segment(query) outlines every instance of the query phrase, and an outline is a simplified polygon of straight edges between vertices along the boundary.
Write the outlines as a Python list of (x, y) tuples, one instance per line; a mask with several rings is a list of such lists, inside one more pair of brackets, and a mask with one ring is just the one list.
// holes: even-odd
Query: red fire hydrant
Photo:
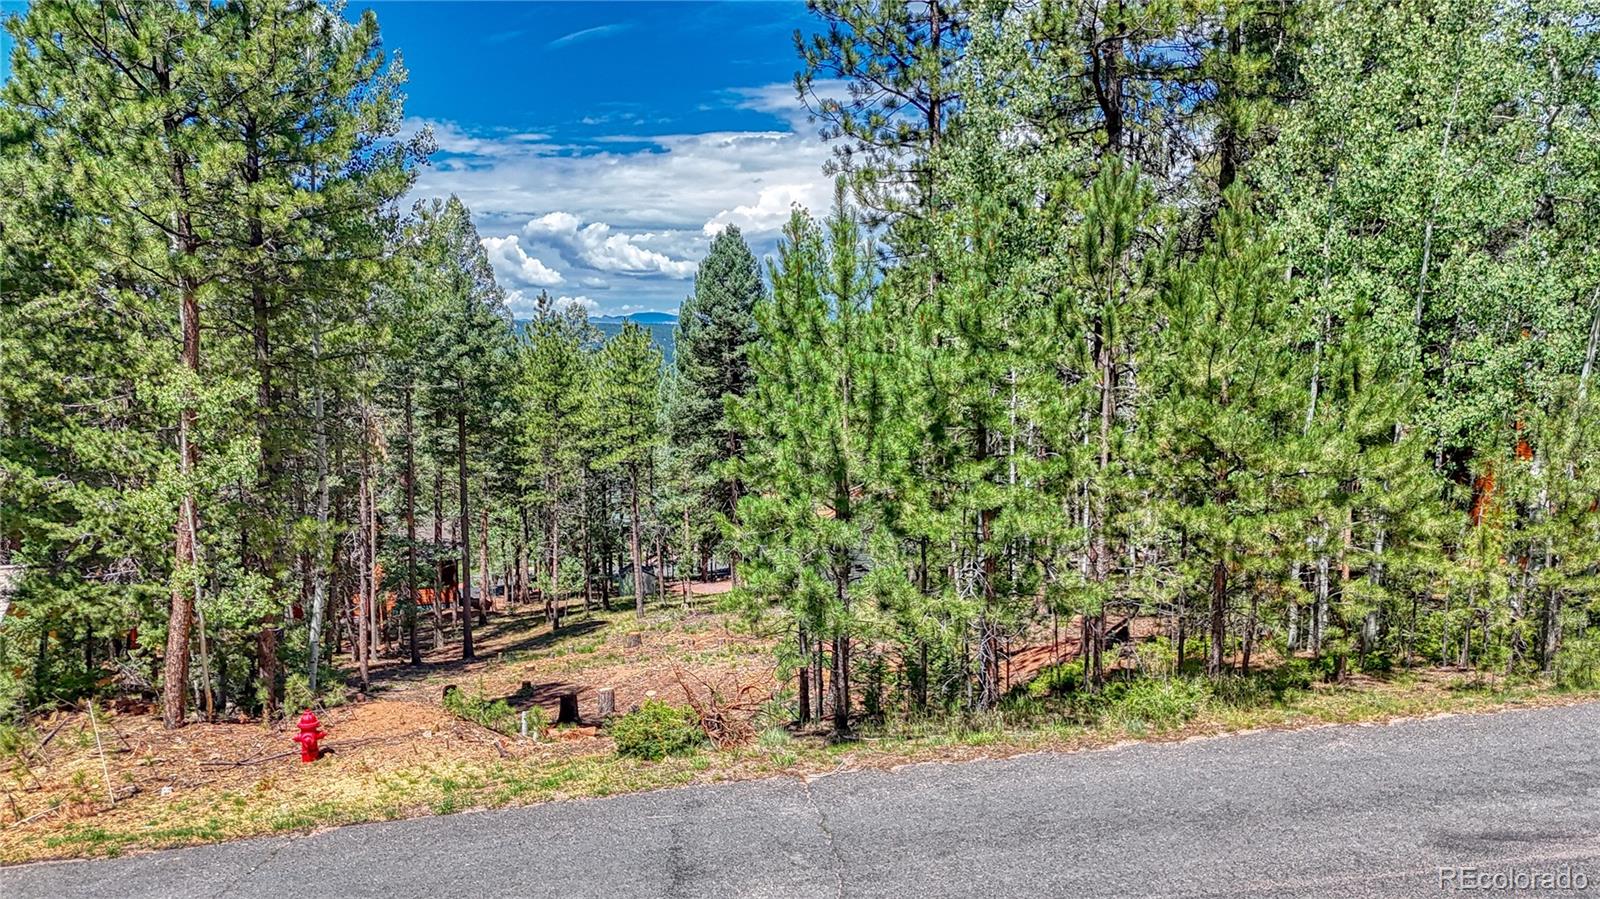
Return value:
[(312, 711), (308, 710), (300, 717), (298, 724), (299, 733), (292, 740), (301, 745), (301, 760), (305, 763), (315, 762), (320, 756), (321, 752), (318, 742), (328, 735), (320, 729), (320, 721)]

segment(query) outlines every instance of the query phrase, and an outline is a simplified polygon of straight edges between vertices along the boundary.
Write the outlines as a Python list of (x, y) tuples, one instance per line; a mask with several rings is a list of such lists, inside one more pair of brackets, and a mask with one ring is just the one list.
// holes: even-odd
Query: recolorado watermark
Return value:
[(1445, 892), (1524, 892), (1537, 893), (1554, 890), (1571, 891), (1587, 891), (1590, 878), (1586, 872), (1565, 864), (1551, 869), (1517, 868), (1513, 867), (1489, 868), (1474, 866), (1440, 867), (1438, 871), (1438, 887)]

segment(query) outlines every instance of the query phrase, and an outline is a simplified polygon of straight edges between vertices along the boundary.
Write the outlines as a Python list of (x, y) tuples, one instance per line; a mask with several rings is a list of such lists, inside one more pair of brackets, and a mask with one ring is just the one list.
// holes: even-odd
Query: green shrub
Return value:
[(1291, 658), (1272, 671), (1271, 675), (1278, 688), (1284, 692), (1309, 689), (1318, 678), (1318, 674), (1311, 661), (1303, 658)]
[(1309, 688), (1317, 677), (1307, 660), (1293, 659), (1274, 669), (1255, 672), (1248, 675), (1231, 675), (1212, 680), (1209, 685), (1213, 699), (1219, 704), (1242, 709), (1263, 707), (1288, 701), (1294, 695)]
[(707, 741), (693, 709), (647, 699), (638, 709), (612, 721), (607, 728), (616, 743), (619, 755), (651, 760), (658, 760), (670, 755), (691, 753)]
[(1168, 677), (1177, 673), (1177, 653), (1166, 637), (1158, 635), (1155, 639), (1137, 644), (1135, 648), (1135, 654), (1138, 670), (1148, 676)]
[(1279, 695), (1267, 679), (1259, 675), (1239, 676), (1229, 675), (1214, 680), (1209, 685), (1211, 694), (1215, 701), (1223, 705), (1242, 709), (1259, 707), (1271, 704)]
[(1066, 694), (1075, 690), (1082, 684), (1083, 672), (1083, 665), (1080, 659), (1048, 666), (1040, 670), (1028, 684), (1027, 691), (1031, 696), (1037, 697)]
[(1590, 640), (1570, 640), (1556, 655), (1552, 667), (1557, 686), (1562, 689), (1573, 690), (1589, 690), (1600, 688), (1600, 641)]
[(1112, 701), (1106, 712), (1106, 716), (1130, 732), (1162, 731), (1182, 725), (1196, 716), (1201, 709), (1206, 698), (1207, 688), (1201, 683), (1187, 679), (1175, 678), (1171, 679), (1142, 679), (1131, 682)]
[(459, 717), (494, 731), (508, 734), (517, 733), (518, 719), (516, 711), (503, 699), (489, 700), (480, 690), (470, 694), (458, 689), (450, 689), (444, 694), (443, 705), (446, 710)]

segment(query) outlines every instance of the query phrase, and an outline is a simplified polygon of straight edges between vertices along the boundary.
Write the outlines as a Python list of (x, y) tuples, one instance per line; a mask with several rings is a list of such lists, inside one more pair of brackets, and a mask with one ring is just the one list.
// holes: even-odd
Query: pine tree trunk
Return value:
[(359, 501), (356, 562), (359, 567), (359, 606), (356, 610), (356, 635), (354, 650), (357, 659), (362, 692), (369, 690), (370, 648), (369, 622), (370, 618), (370, 587), (373, 571), (369, 551), (370, 544), (367, 538), (367, 525), (370, 502), (370, 488), (367, 444), (363, 433), (361, 449), (358, 490)]
[[(189, 668), (189, 655), (198, 559), (198, 509), (191, 479), (198, 464), (196, 437), (197, 412), (195, 396), (185, 393), (179, 413), (178, 436), (179, 473), (183, 488), (175, 527), (173, 588), (170, 600), (167, 647), (163, 661), (163, 725), (169, 730), (185, 724)], [(173, 216), (173, 227), (169, 241), (172, 251), (191, 261), (200, 251), (188, 209), (187, 159), (180, 145), (179, 130), (183, 123), (177, 110), (164, 115), (162, 122), (170, 164), (168, 176), (179, 206)], [(180, 299), (181, 365), (197, 383), (201, 375), (198, 285), (190, 274), (180, 269), (178, 277)], [(153, 76), (162, 95), (172, 95), (171, 72), (164, 57), (157, 60)]]
[[(680, 580), (685, 608), (690, 607), (692, 595), (690, 572), (686, 564), (693, 554), (691, 525), (688, 507), (685, 505), (682, 516), (683, 520), (684, 538), (683, 548), (679, 557), (676, 574)], [(804, 636), (802, 631), (802, 644), (804, 641)]]
[(849, 680), (849, 640), (847, 636), (838, 636), (833, 640), (833, 720), (835, 733), (846, 734), (850, 731), (849, 717), (850, 713)]
[(1186, 661), (1188, 611), (1186, 607), (1184, 598), (1180, 595), (1176, 634), (1177, 649), (1175, 662), (1177, 674), (1182, 674)]
[(408, 382), (403, 391), (403, 416), (405, 432), (405, 492), (407, 540), (407, 568), (406, 579), (408, 603), (405, 618), (408, 636), (409, 663), (413, 666), (421, 665), (421, 660), (417, 636), (418, 618), (418, 590), (416, 582), (417, 556), (416, 548), (415, 487), (414, 432), (412, 387)]
[(590, 607), (592, 589), (592, 576), (593, 564), (591, 547), (592, 505), (586, 468), (582, 473), (581, 486), (584, 516), (581, 525), (581, 542), (583, 577), (583, 601), (586, 614)]
[(805, 661), (808, 657), (808, 641), (804, 628), (797, 626), (797, 635), (799, 655), (802, 663), (799, 669), (798, 684), (798, 717), (801, 724), (805, 724), (811, 719), (811, 705), (808, 670)]
[(1560, 620), (1561, 606), (1561, 593), (1555, 589), (1549, 589), (1544, 609), (1541, 646), (1541, 668), (1546, 674), (1552, 670), (1555, 658), (1560, 646), (1561, 634)]
[[(323, 544), (328, 539), (330, 506), (324, 388), (319, 384), (316, 388), (313, 403), (313, 410), (316, 430), (317, 502), (316, 516), (318, 524), (312, 567), (312, 595), (308, 639), (308, 681), (311, 693), (315, 696), (318, 690), (323, 620), (326, 608), (330, 573), (328, 569), (328, 547)], [(320, 365), (321, 345), (320, 331), (314, 327), (312, 336), (313, 364)]]
[[(277, 493), (280, 466), (270, 428), (275, 400), (273, 388), (270, 336), (270, 311), (259, 258), (254, 257), (266, 243), (259, 208), (252, 206), (248, 227), (248, 242), (252, 255), (249, 273), (252, 319), (251, 323), (253, 358), (257, 381), (257, 406), (255, 414), (259, 454), (257, 498), (262, 516), (270, 518)], [(264, 688), (264, 708), (267, 717), (273, 717), (280, 704), (277, 621), (274, 614), (263, 615), (256, 641), (257, 665)], [(254, 117), (247, 117), (243, 136), (246, 149), (244, 171), (246, 184), (257, 184), (262, 179), (257, 127)], [(279, 552), (275, 540), (264, 533), (265, 547), (258, 550), (255, 566), (271, 587), (277, 586)]]
[(1251, 660), (1256, 636), (1259, 597), (1253, 590), (1250, 597), (1250, 608), (1242, 647), (1241, 666), (1241, 673), (1248, 675), (1250, 671)]
[(379, 604), (379, 576), (378, 563), (379, 559), (377, 494), (376, 473), (368, 473), (368, 515), (365, 525), (364, 537), (366, 541), (367, 562), (369, 571), (369, 592), (367, 608), (370, 620), (369, 627), (369, 661), (376, 660), (383, 644), (382, 631), (383, 611)]
[(549, 540), (549, 552), (550, 568), (549, 591), (545, 604), (546, 617), (553, 631), (560, 628), (560, 610), (559, 554), (559, 476), (554, 476), (551, 482), (551, 498)]
[(1311, 642), (1311, 650), (1316, 657), (1320, 659), (1325, 641), (1329, 615), (1330, 577), (1330, 559), (1323, 553), (1317, 557), (1315, 607), (1313, 612)]
[(465, 410), (462, 406), (456, 413), (459, 516), (459, 555), (461, 566), (460, 578), (461, 586), (459, 599), (462, 635), (462, 660), (475, 659), (472, 634), (471, 583), (471, 547), (469, 533), (470, 515), (468, 485), (467, 450), (467, 436)]
[(434, 588), (431, 610), (434, 627), (434, 649), (444, 644), (444, 587), (441, 568), (438, 559), (438, 552), (443, 543), (443, 476), (442, 465), (435, 464), (434, 471), (432, 497), (433, 521), (432, 548), (430, 555), (434, 573)]
[(639, 520), (640, 504), (639, 500), (640, 480), (637, 463), (630, 463), (628, 467), (630, 494), (630, 548), (633, 573), (633, 587), (636, 617), (642, 619), (645, 612)]
[(489, 570), (488, 536), (489, 526), (488, 507), (485, 505), (479, 509), (479, 531), (478, 536), (480, 585), (481, 601), (478, 607), (479, 624), (487, 625), (487, 612), (492, 599), (492, 591)]
[(1213, 564), (1211, 598), (1210, 625), (1210, 641), (1208, 661), (1208, 674), (1214, 678), (1223, 674), (1225, 663), (1226, 633), (1226, 605), (1228, 582), (1228, 573), (1224, 562), (1219, 559)]
[(814, 720), (820, 722), (824, 714), (824, 658), (824, 641), (820, 636), (812, 641), (813, 656), (812, 661), (813, 693), (816, 703), (814, 711)]
[[(1286, 603), (1286, 639), (1288, 655), (1293, 656), (1298, 647), (1299, 608), (1292, 591)], [(1301, 562), (1295, 561), (1291, 566), (1290, 580), (1294, 590), (1300, 589), (1301, 583)]]
[[(1103, 588), (1108, 579), (1110, 565), (1108, 539), (1106, 532), (1108, 503), (1106, 479), (1109, 471), (1111, 430), (1115, 411), (1116, 365), (1106, 318), (1108, 312), (1095, 320), (1093, 336), (1096, 363), (1099, 370), (1099, 407), (1097, 467), (1098, 482), (1091, 504), (1090, 574), (1093, 582), (1101, 587), (1101, 606), (1094, 627), (1089, 626), (1089, 612), (1085, 610), (1085, 652), (1090, 661), (1085, 664), (1085, 677), (1094, 689), (1104, 683), (1103, 661), (1105, 597)], [(1108, 135), (1113, 126), (1108, 118)], [(1117, 120), (1120, 124), (1120, 101)]]

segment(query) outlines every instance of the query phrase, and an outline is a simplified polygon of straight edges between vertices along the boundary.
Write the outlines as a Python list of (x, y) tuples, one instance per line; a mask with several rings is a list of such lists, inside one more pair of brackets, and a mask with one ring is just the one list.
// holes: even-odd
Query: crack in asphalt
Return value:
[(844, 862), (834, 837), (827, 824), (826, 817), (816, 799), (811, 786), (811, 779), (803, 777), (801, 780), (808, 803), (815, 814), (818, 827), (824, 837), (834, 861), (833, 870), (836, 883), (836, 899), (842, 899), (844, 892), (844, 880), (843, 876)]
[(275, 847), (262, 859), (242, 873), (226, 882), (218, 892), (214, 894), (213, 899), (221, 899), (245, 882), (258, 871), (272, 861), (296, 839), (291, 836)]

